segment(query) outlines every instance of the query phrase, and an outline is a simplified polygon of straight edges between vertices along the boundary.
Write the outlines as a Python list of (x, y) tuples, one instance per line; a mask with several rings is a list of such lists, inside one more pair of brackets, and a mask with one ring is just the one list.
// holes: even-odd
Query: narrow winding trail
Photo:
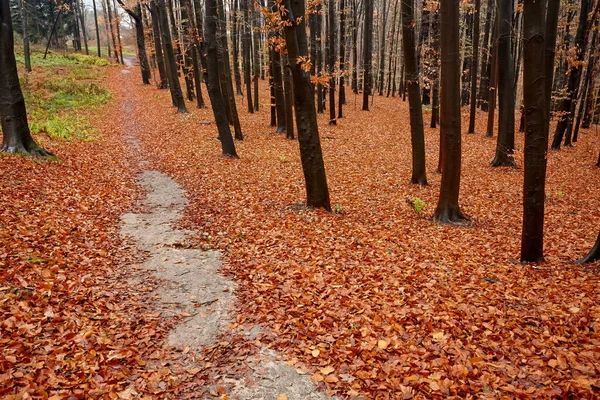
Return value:
[[(200, 353), (205, 349), (217, 344), (222, 336), (240, 336), (247, 340), (254, 340), (261, 330), (257, 328), (247, 331), (230, 328), (235, 315), (235, 284), (220, 274), (220, 252), (189, 248), (184, 242), (195, 233), (176, 227), (188, 203), (185, 190), (173, 179), (160, 171), (153, 169), (148, 160), (144, 159), (144, 145), (138, 139), (135, 109), (126, 93), (137, 89), (129, 69), (123, 69), (119, 77), (123, 94), (120, 106), (123, 114), (125, 138), (132, 150), (132, 161), (139, 171), (138, 183), (145, 194), (139, 205), (139, 212), (133, 212), (122, 215), (121, 235), (134, 243), (138, 250), (145, 254), (143, 269), (165, 283), (156, 291), (162, 304), (158, 307), (166, 318), (184, 315), (184, 320), (172, 329), (168, 338), (168, 345)], [(214, 398), (215, 388), (222, 388), (218, 393), (222, 398), (241, 399), (324, 399), (329, 398), (318, 391), (308, 375), (302, 375), (282, 361), (274, 351), (262, 345), (251, 357), (237, 361), (245, 367), (231, 365), (231, 375), (220, 376), (219, 382), (207, 382), (207, 393), (213, 388), (212, 395), (187, 396), (191, 398)]]

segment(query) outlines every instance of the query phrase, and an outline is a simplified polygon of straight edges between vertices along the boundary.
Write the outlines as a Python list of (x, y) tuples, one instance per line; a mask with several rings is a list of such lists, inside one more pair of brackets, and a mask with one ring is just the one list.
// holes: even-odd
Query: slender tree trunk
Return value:
[(232, 26), (232, 35), (233, 57), (233, 64), (235, 81), (236, 91), (237, 95), (243, 96), (240, 71), (239, 58), (239, 27), (240, 23), (239, 18), (239, 0), (234, 0), (233, 2), (234, 6)]
[(357, 4), (358, 0), (352, 0), (353, 13), (352, 26), (352, 81), (351, 83), (353, 92), (358, 95), (358, 14), (358, 8)]
[(440, 12), (434, 12), (431, 29), (431, 33), (433, 37), (432, 41), (433, 55), (433, 63), (432, 67), (434, 75), (432, 81), (432, 111), (430, 127), (432, 128), (436, 128), (439, 121), (439, 88), (440, 84), (439, 80), (440, 74), (440, 65), (439, 61), (440, 49), (440, 33), (439, 29), (440, 21)]
[(346, 8), (345, 0), (340, 0), (340, 36), (339, 43), (340, 45), (339, 50), (340, 64), (339, 68), (340, 70), (339, 89), (338, 110), (338, 114), (337, 118), (343, 118), (343, 104), (345, 104), (345, 85), (344, 72), (346, 68), (345, 64), (346, 42), (345, 21), (346, 17), (346, 13), (345, 6)]
[(111, 39), (112, 39), (113, 49), (115, 60), (118, 64), (120, 62), (119, 57), (119, 55), (115, 33), (111, 4), (110, 5), (111, 0), (105, 0), (106, 6), (106, 10), (108, 17), (108, 23)]
[(118, 12), (118, 8), (116, 2), (116, 0), (113, 0), (114, 10), (115, 11), (114, 16), (114, 22), (116, 29), (116, 37), (118, 46), (118, 50), (121, 64), (124, 64), (123, 53), (123, 48), (121, 39), (120, 24), (120, 16)]
[(277, 122), (277, 133), (282, 133), (286, 132), (286, 106), (284, 98), (284, 93), (282, 72), (281, 57), (277, 50), (272, 50), (273, 79), (274, 93), (274, 101), (276, 106)]
[(0, 125), (2, 129), (3, 139), (1, 151), (9, 153), (20, 153), (38, 156), (47, 156), (52, 155), (37, 145), (30, 134), (25, 103), (20, 85), (14, 50), (14, 40), (10, 6), (8, 1), (1, 1), (0, 6)]
[[(291, 70), (288, 66), (289, 64), (287, 55), (284, 56), (285, 64), (283, 79), (284, 83), (285, 105), (286, 136), (287, 139), (292, 140), (294, 139), (294, 129), (293, 110), (294, 96), (293, 92), (292, 75)], [(314, 95), (313, 100), (314, 102)]]
[[(498, 76), (498, 45), (497, 41), (498, 35), (498, 14), (496, 14), (493, 32), (493, 48), (491, 57), (489, 81), (490, 81), (487, 106), (488, 108), (488, 117), (486, 133), (485, 137), (493, 137), (495, 113), (497, 96)], [(482, 105), (482, 109), (484, 109), (483, 104)]]
[(314, 99), (310, 83), (310, 77), (295, 60), (301, 57), (308, 57), (308, 50), (304, 18), (299, 18), (305, 16), (305, 2), (301, 0), (284, 0), (284, 5), (288, 12), (280, 17), (288, 23), (284, 28), (289, 59), (293, 61), (286, 66), (291, 70), (294, 89), (294, 100), (301, 160), (305, 179), (307, 196), (306, 204), (310, 207), (321, 207), (328, 211), (331, 211), (330, 201), (318, 130), (317, 119), (314, 103)]
[(444, 223), (459, 223), (466, 219), (459, 207), (458, 203), (460, 184), (461, 160), (461, 129), (460, 98), (460, 73), (459, 6), (460, 0), (443, 0), (440, 8), (441, 16), (441, 85), (443, 89), (441, 93), (441, 133), (444, 138), (442, 142), (443, 148), (442, 175), (439, 200), (433, 218), (436, 221)]
[(379, 96), (383, 96), (384, 84), (385, 61), (386, 37), (386, 29), (387, 15), (388, 11), (386, 8), (386, 0), (382, 0), (382, 9), (381, 20), (382, 24), (381, 29), (381, 41), (379, 45), (380, 54), (379, 63), (379, 79), (378, 86)]
[(406, 69), (410, 114), (412, 157), (412, 171), (411, 184), (427, 185), (426, 172), (425, 149), (423, 119), (420, 93), (419, 76), (415, 45), (415, 38), (413, 0), (401, 0), (401, 8), (403, 39), (403, 50)]
[(98, 23), (96, 0), (92, 0), (93, 9), (94, 17), (94, 21), (96, 34), (97, 46), (97, 56), (101, 58), (101, 48), (100, 35)]
[(514, 81), (514, 66), (513, 55), (511, 47), (512, 43), (513, 15), (513, 0), (500, 2), (498, 10), (499, 32), (497, 41), (498, 51), (497, 65), (498, 81), (498, 115), (499, 119), (498, 126), (498, 134), (495, 158), (491, 161), (491, 166), (495, 167), (500, 166), (514, 166), (513, 152), (514, 150), (514, 120), (515, 104)]
[(252, 6), (253, 24), (253, 77), (254, 95), (254, 99), (253, 104), (255, 113), (259, 111), (259, 80), (261, 71), (260, 62), (260, 32), (255, 29), (259, 27), (259, 19), (258, 12), (254, 8), (253, 3)]
[(167, 10), (165, 0), (157, 0), (158, 4), (159, 18), (160, 22), (161, 40), (165, 57), (165, 61), (171, 94), (174, 105), (178, 108), (177, 113), (187, 113), (185, 102), (179, 79), (172, 39), (167, 14)]
[(156, 60), (157, 66), (159, 73), (159, 83), (158, 88), (162, 90), (168, 88), (168, 79), (162, 47), (161, 38), (160, 26), (159, 13), (157, 9), (156, 1), (151, 1), (149, 5), (150, 12), (152, 20), (152, 25), (154, 41)]
[(470, 117), (468, 133), (475, 134), (476, 103), (477, 103), (476, 95), (477, 87), (477, 68), (479, 64), (479, 47), (480, 25), (480, 7), (481, 0), (475, 0), (475, 5), (474, 26), (472, 40), (472, 47), (473, 47), (471, 67), (471, 82), (470, 105)]
[(85, 12), (82, 12), (82, 11), (80, 7), (79, 0), (76, 0), (75, 3), (76, 10), (79, 17), (84, 44), (86, 55), (89, 55), (88, 41), (87, 37), (87, 33), (85, 23)]
[[(596, 44), (598, 31), (596, 29), (593, 34), (588, 61), (580, 98), (577, 105), (578, 110), (576, 116), (576, 120), (575, 127), (573, 133), (573, 142), (577, 142), (579, 130), (584, 112), (585, 101), (587, 97), (587, 92), (592, 89), (591, 84), (592, 80), (595, 61), (596, 51)], [(595, 25), (595, 20), (592, 24)]]
[(30, 47), (29, 43), (28, 26), (28, 18), (24, 9), (24, 0), (19, 0), (19, 8), (22, 25), (23, 39), (24, 53), (25, 67), (27, 72), (31, 72), (32, 68), (31, 69)]
[[(574, 106), (577, 99), (579, 79), (581, 68), (580, 61), (582, 60), (585, 49), (584, 37), (587, 24), (588, 13), (590, 5), (590, 0), (581, 0), (581, 5), (578, 29), (576, 35), (575, 43), (577, 54), (573, 64), (569, 66), (570, 72), (568, 80), (567, 95), (562, 101), (559, 110), (563, 113), (556, 127), (552, 144), (552, 149), (559, 150), (564, 136), (569, 126), (573, 122)], [(566, 145), (570, 145), (570, 139)]]
[(395, 73), (395, 67), (396, 66), (392, 67), (396, 49), (395, 50), (396, 40), (396, 25), (398, 4), (398, 0), (396, 0), (394, 4), (394, 11), (392, 23), (391, 42), (389, 55), (388, 60), (388, 69), (387, 86), (387, 90), (386, 97), (390, 96), (392, 85), (392, 69)]
[(335, 0), (328, 0), (329, 35), (328, 42), (328, 57), (329, 89), (329, 106), (330, 116), (329, 125), (337, 125), (336, 118), (335, 95), (336, 90), (335, 85), (336, 85), (335, 72), (335, 20)]
[[(217, 126), (221, 143), (223, 155), (234, 158), (238, 158), (236, 151), (227, 116), (225, 112), (224, 105), (225, 101), (222, 94), (219, 80), (218, 51), (217, 35), (219, 22), (217, 11), (217, 4), (216, 0), (205, 0), (206, 8), (206, 52), (208, 80), (208, 90), (213, 112)], [(164, 0), (159, 1), (164, 2)]]
[(369, 110), (369, 98), (372, 88), (372, 78), (371, 74), (372, 70), (372, 46), (373, 24), (373, 0), (363, 0), (365, 13), (364, 20), (364, 42), (363, 53), (364, 71), (363, 82), (364, 86), (363, 93), (363, 101), (362, 110), (367, 111)]
[(104, 27), (106, 36), (107, 50), (107, 54), (110, 59), (111, 56), (111, 44), (112, 32), (111, 27), (109, 22), (108, 13), (106, 5), (106, 0), (103, 2), (100, 0), (102, 6), (102, 10), (104, 15)]
[(224, 81), (224, 85), (222, 87), (222, 95), (226, 104), (226, 110), (228, 105), (231, 118), (230, 121), (234, 127), (234, 136), (236, 140), (243, 140), (243, 135), (235, 101), (235, 96), (230, 68), (229, 49), (227, 37), (227, 29), (223, 1), (224, 0), (217, 0), (217, 7), (220, 25), (219, 25), (217, 42), (219, 46), (219, 58), (222, 59)]
[(248, 111), (250, 114), (254, 113), (254, 109), (252, 99), (251, 67), (250, 56), (250, 49), (252, 40), (250, 30), (249, 0), (242, 0), (242, 7), (244, 14), (244, 18), (242, 42), (242, 47), (243, 69), (246, 92)]
[(197, 108), (204, 108), (205, 106), (201, 88), (202, 70), (200, 61), (201, 57), (201, 48), (200, 39), (203, 33), (199, 31), (194, 12), (191, 0), (185, 0), (186, 13), (187, 13), (191, 30), (192, 42), (192, 56), (194, 76), (195, 90), (196, 92)]
[(132, 9), (126, 8), (126, 7), (121, 0), (118, 2), (133, 20), (135, 25), (136, 35), (136, 40), (138, 56), (141, 72), (142, 80), (144, 84), (150, 84), (151, 73), (145, 46), (144, 27), (142, 18), (141, 7), (139, 3), (135, 5)]
[[(482, 45), (482, 48), (484, 52), (481, 62), (480, 82), (478, 100), (479, 98), (479, 106), (483, 111), (487, 111), (487, 101), (483, 100), (488, 96), (490, 79), (490, 69), (492, 55), (494, 26), (492, 24), (492, 17), (495, 4), (495, 0), (488, 0), (487, 3), (486, 18), (484, 28), (484, 37)], [(492, 41), (489, 41), (491, 37)]]
[(523, 211), (523, 222), (521, 252), (521, 262), (540, 262), (544, 261), (543, 252), (543, 238), (545, 187), (548, 139), (546, 135), (546, 127), (548, 116), (545, 99), (545, 30), (546, 0), (526, 0), (524, 4), (524, 74), (523, 78), (525, 119), (524, 172)]
[[(316, 20), (316, 41), (315, 45), (316, 49), (316, 76), (322, 77), (323, 69), (323, 38), (322, 40), (323, 23), (322, 4), (319, 2), (316, 7), (317, 13), (315, 16)], [(322, 83), (318, 83), (316, 88), (317, 94), (317, 113), (322, 114), (324, 110), (323, 87)]]

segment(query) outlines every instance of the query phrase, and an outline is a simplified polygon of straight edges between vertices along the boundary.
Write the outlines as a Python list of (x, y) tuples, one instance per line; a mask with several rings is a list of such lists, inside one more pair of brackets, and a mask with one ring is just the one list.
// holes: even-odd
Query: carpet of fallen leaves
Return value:
[[(429, 219), (437, 201), (440, 179), (436, 173), (439, 130), (426, 129), (429, 187), (410, 186), (410, 141), (407, 103), (375, 96), (371, 112), (360, 111), (360, 99), (349, 93), (344, 118), (331, 128), (325, 115), (318, 117), (334, 214), (302, 206), (305, 194), (297, 144), (268, 127), (268, 88), (261, 85), (261, 112), (249, 116), (237, 97), (245, 140), (236, 144), (240, 160), (222, 158), (215, 125), (210, 109), (197, 110), (189, 103), (190, 114), (175, 114), (168, 92), (129, 84), (126, 95), (133, 99), (143, 157), (151, 161), (150, 167), (169, 173), (187, 190), (190, 202), (183, 224), (197, 232), (196, 244), (224, 251), (224, 271), (236, 280), (239, 312), (234, 325), (266, 327), (263, 342), (281, 351), (290, 365), (307, 374), (329, 393), (345, 397), (392, 398), (480, 397), (501, 398), (555, 397), (594, 398), (600, 392), (600, 293), (598, 264), (574, 266), (571, 261), (586, 254), (596, 237), (600, 220), (600, 170), (592, 166), (597, 158), (598, 134), (593, 130), (582, 133), (576, 147), (550, 153), (547, 186), (546, 263), (538, 266), (518, 264), (521, 223), (522, 168), (490, 168), (496, 140), (483, 137), (486, 114), (479, 115), (476, 135), (464, 135), (461, 204), (472, 223), (465, 227), (440, 226)], [(130, 209), (136, 196), (131, 148), (121, 138), (123, 116), (119, 104), (122, 93), (101, 110), (104, 139), (90, 143), (43, 143), (60, 157), (61, 162), (38, 162), (16, 157), (0, 157), (0, 240), (0, 335), (0, 396), (79, 397), (111, 394), (125, 399), (138, 393), (170, 398), (199, 380), (214, 384), (220, 373), (243, 363), (252, 346), (238, 338), (217, 344), (203, 355), (203, 366), (174, 376), (177, 353), (161, 348), (167, 327), (144, 298), (145, 287), (131, 287), (124, 276), (136, 256), (118, 236), (118, 216)], [(139, 82), (138, 74), (124, 75), (114, 68), (107, 84), (118, 94), (128, 78)], [(420, 214), (409, 204), (416, 196), (427, 204)], [(517, 133), (517, 165), (522, 166), (522, 135)], [(225, 384), (212, 394), (225, 396)]]
[(28, 399), (132, 398), (138, 395), (172, 392), (180, 379), (162, 362), (172, 356), (162, 343), (170, 326), (147, 301), (146, 294), (158, 283), (146, 278), (135, 285), (126, 279), (134, 273), (139, 256), (119, 237), (119, 216), (131, 209), (138, 195), (135, 184), (136, 169), (131, 148), (125, 142), (120, 127), (125, 116), (112, 113), (118, 99), (99, 109), (88, 111), (105, 117), (97, 123), (102, 138), (91, 142), (55, 142), (41, 135), (36, 139), (57, 156), (59, 161), (39, 160), (17, 156), (0, 155), (0, 395), (4, 399)]
[[(268, 88), (262, 85), (260, 112), (250, 116), (238, 98), (245, 141), (236, 143), (240, 160), (221, 158), (215, 125), (200, 124), (213, 120), (210, 109), (197, 110), (189, 103), (191, 114), (177, 115), (171, 107), (168, 93), (145, 87), (130, 93), (143, 120), (140, 134), (145, 151), (155, 167), (167, 172), (188, 190), (191, 203), (186, 214), (186, 225), (198, 231), (200, 240), (225, 252), (225, 271), (239, 283), (239, 324), (261, 324), (268, 327), (270, 345), (283, 351), (289, 361), (308, 373), (331, 394), (376, 398), (447, 397), (595, 397), (600, 389), (600, 286), (598, 265), (574, 266), (571, 261), (584, 255), (596, 239), (600, 218), (600, 170), (594, 166), (598, 145), (597, 130), (583, 131), (576, 147), (549, 153), (545, 250), (547, 262), (541, 265), (518, 264), (520, 246), (522, 175), (522, 134), (517, 133), (517, 168), (490, 168), (496, 140), (483, 137), (487, 114), (479, 115), (476, 135), (464, 135), (460, 204), (472, 222), (468, 227), (443, 226), (430, 221), (437, 200), (440, 178), (436, 173), (439, 130), (426, 128), (428, 187), (409, 185), (411, 161), (408, 108), (401, 100), (375, 97), (371, 112), (360, 111), (360, 100), (350, 93), (344, 117), (333, 127), (327, 125), (327, 115), (320, 115), (320, 131), (334, 214), (304, 208), (301, 203), (305, 195), (297, 143), (276, 134), (268, 124)], [(419, 215), (407, 202), (417, 196), (427, 204)]]

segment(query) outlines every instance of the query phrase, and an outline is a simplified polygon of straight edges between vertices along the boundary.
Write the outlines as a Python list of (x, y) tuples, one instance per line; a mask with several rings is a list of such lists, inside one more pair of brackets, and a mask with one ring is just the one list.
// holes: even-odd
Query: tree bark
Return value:
[(32, 68), (31, 67), (30, 46), (29, 42), (28, 27), (28, 19), (26, 13), (24, 9), (24, 0), (19, 0), (19, 8), (22, 24), (23, 39), (24, 53), (25, 67), (27, 72), (31, 72)]
[(338, 110), (337, 118), (343, 118), (343, 104), (345, 104), (345, 81), (344, 77), (345, 65), (346, 41), (345, 24), (346, 13), (345, 7), (345, 0), (340, 0), (340, 34), (339, 45), (340, 43), (339, 51), (340, 63), (339, 68), (340, 72), (339, 87)]
[(136, 40), (138, 56), (143, 84), (150, 84), (151, 73), (145, 46), (144, 27), (142, 18), (141, 7), (139, 3), (135, 5), (132, 10), (126, 7), (122, 0), (118, 0), (119, 3), (133, 20), (135, 25), (136, 35)]
[(586, 256), (579, 260), (574, 263), (576, 264), (580, 264), (593, 262), (599, 260), (600, 260), (600, 234), (599, 234), (595, 243), (593, 247), (588, 253)]
[(284, 65), (287, 65), (284, 69), (284, 83), (285, 105), (285, 112), (286, 134), (286, 139), (293, 140), (294, 138), (294, 129), (293, 110), (293, 106), (294, 100), (292, 78), (291, 69), (287, 66), (289, 63), (287, 54), (284, 59), (285, 60)]
[(253, 29), (253, 75), (254, 97), (253, 101), (254, 111), (257, 112), (259, 111), (259, 80), (261, 71), (260, 62), (260, 32), (254, 29), (259, 28), (258, 13), (254, 8), (253, 3), (251, 4), (252, 10), (251, 10), (253, 17), (252, 19), (253, 23), (252, 27)]
[(10, 6), (8, 1), (1, 1), (0, 6), (0, 124), (3, 134), (2, 151), (13, 154), (18, 153), (40, 156), (49, 156), (52, 154), (37, 145), (31, 135), (28, 125), (26, 107), (19, 80), (14, 50), (14, 40)]
[(158, 88), (162, 90), (168, 88), (168, 80), (162, 46), (161, 39), (159, 12), (158, 13), (156, 2), (152, 1), (149, 5), (150, 12), (152, 21), (152, 25), (156, 58), (156, 62), (159, 74), (159, 81)]
[(443, 89), (440, 96), (441, 104), (441, 133), (443, 137), (442, 177), (438, 204), (433, 216), (434, 220), (443, 223), (459, 223), (467, 219), (460, 210), (458, 201), (460, 185), (461, 157), (460, 71), (459, 12), (459, 6), (460, 0), (443, 0), (440, 8), (441, 16), (441, 85)]
[(495, 156), (491, 163), (492, 167), (503, 166), (514, 166), (513, 152), (514, 150), (514, 120), (515, 104), (514, 81), (514, 65), (512, 49), (513, 7), (514, 3), (512, 1), (503, 1), (499, 3), (498, 12), (499, 35), (497, 40), (498, 52), (497, 64), (498, 82), (498, 135)]
[(108, 19), (107, 21), (113, 46), (113, 52), (115, 59), (116, 63), (120, 63), (119, 57), (119, 53), (116, 40), (115, 33), (112, 11), (110, 0), (105, 0)]
[(165, 0), (157, 0), (158, 4), (158, 11), (160, 24), (160, 28), (166, 67), (173, 104), (178, 109), (177, 113), (187, 113), (185, 102), (178, 75), (178, 69), (176, 63), (175, 54), (167, 17), (167, 12)]
[(313, 95), (310, 83), (310, 77), (295, 60), (300, 57), (308, 57), (305, 21), (304, 17), (305, 13), (305, 0), (284, 0), (283, 4), (288, 11), (280, 17), (287, 23), (284, 29), (289, 59), (288, 67), (291, 71), (293, 81), (295, 109), (301, 160), (305, 179), (307, 198), (306, 204), (310, 207), (320, 207), (331, 212), (330, 201), (322, 153), (318, 131), (317, 119)]
[(381, 29), (381, 40), (379, 46), (380, 53), (379, 64), (379, 79), (378, 86), (379, 96), (383, 96), (384, 84), (385, 61), (386, 35), (386, 29), (387, 15), (388, 11), (386, 8), (386, 0), (382, 0), (381, 19), (382, 24)]
[[(569, 126), (573, 122), (574, 106), (577, 96), (581, 65), (578, 64), (582, 60), (585, 49), (584, 37), (586, 29), (590, 0), (581, 0), (581, 5), (578, 28), (576, 35), (575, 43), (577, 54), (576, 58), (573, 63), (569, 66), (570, 72), (568, 80), (567, 95), (562, 101), (559, 110), (563, 113), (557, 124), (552, 143), (552, 149), (556, 150), (560, 149), (563, 138)], [(564, 145), (570, 145), (570, 140)]]
[(335, 91), (336, 91), (335, 66), (335, 15), (335, 0), (328, 0), (329, 35), (329, 42), (328, 46), (329, 50), (328, 53), (329, 93), (329, 106), (330, 116), (329, 125), (337, 125), (336, 116)]
[(224, 99), (219, 81), (218, 50), (217, 36), (219, 22), (218, 17), (216, 0), (206, 0), (206, 50), (208, 81), (208, 90), (213, 112), (218, 130), (222, 148), (222, 155), (234, 158), (238, 158), (235, 147), (228, 120), (224, 107)]
[(242, 50), (243, 66), (244, 80), (246, 88), (246, 94), (248, 111), (250, 114), (254, 113), (254, 108), (252, 102), (252, 89), (251, 76), (250, 49), (252, 40), (249, 28), (250, 23), (249, 12), (249, 0), (242, 0), (242, 7), (244, 15), (244, 19), (242, 39)]
[(477, 101), (476, 97), (477, 85), (477, 70), (479, 63), (479, 47), (480, 25), (481, 0), (475, 0), (475, 5), (474, 26), (472, 40), (472, 45), (473, 49), (472, 53), (471, 72), (471, 82), (470, 105), (470, 117), (468, 133), (475, 134), (476, 105)]
[(363, 101), (362, 110), (367, 111), (369, 110), (369, 98), (372, 88), (372, 78), (371, 74), (372, 70), (372, 46), (373, 24), (373, 0), (363, 0), (365, 13), (363, 34), (364, 38), (363, 53), (363, 67), (364, 71), (363, 82), (364, 87), (363, 90)]
[[(487, 108), (488, 114), (488, 118), (486, 132), (486, 137), (493, 137), (495, 113), (497, 97), (498, 75), (498, 47), (497, 43), (498, 31), (498, 14), (496, 14), (493, 32), (493, 42), (491, 60), (489, 68), (490, 72), (489, 77), (489, 88)], [(484, 109), (483, 104), (482, 105), (482, 109)]]
[(283, 80), (282, 71), (281, 56), (278, 51), (274, 49), (272, 51), (273, 78), (274, 94), (274, 100), (276, 108), (277, 122), (277, 133), (282, 133), (286, 132), (286, 115), (284, 95)]
[(411, 184), (427, 185), (426, 173), (425, 152), (424, 131), (419, 79), (419, 73), (418, 69), (415, 45), (415, 38), (413, 0), (401, 0), (401, 8), (403, 39), (403, 50), (406, 70), (407, 84), (408, 88), (411, 132), (412, 158), (412, 171)]
[(545, 30), (546, 0), (526, 0), (524, 6), (524, 60), (523, 77), (525, 122), (523, 216), (521, 251), (521, 262), (540, 262), (544, 261), (543, 252), (543, 234), (544, 218), (545, 184), (548, 139), (546, 135), (546, 125), (548, 121), (545, 98)]

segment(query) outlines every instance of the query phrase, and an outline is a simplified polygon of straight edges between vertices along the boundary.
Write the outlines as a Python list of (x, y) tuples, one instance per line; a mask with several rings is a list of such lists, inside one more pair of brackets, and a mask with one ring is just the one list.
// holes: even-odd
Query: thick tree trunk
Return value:
[(287, 22), (284, 29), (289, 59), (293, 61), (286, 66), (291, 70), (293, 80), (295, 109), (301, 160), (305, 179), (307, 198), (306, 204), (310, 207), (321, 207), (328, 211), (331, 211), (330, 201), (318, 130), (317, 119), (309, 75), (295, 60), (308, 56), (308, 50), (304, 18), (299, 18), (305, 16), (305, 0), (284, 0), (284, 6), (289, 11), (280, 17)]
[(3, 134), (2, 151), (9, 153), (19, 153), (40, 156), (47, 156), (52, 155), (37, 145), (31, 135), (28, 125), (26, 108), (24, 99), (20, 85), (14, 51), (14, 42), (12, 20), (8, 1), (1, 1), (0, 6), (0, 124)]
[[(217, 34), (219, 21), (217, 11), (217, 4), (216, 0), (206, 0), (206, 43), (205, 41), (206, 50), (208, 81), (208, 90), (212, 108), (218, 130), (222, 148), (222, 155), (234, 158), (238, 158), (236, 151), (227, 116), (225, 112), (224, 105), (225, 100), (222, 94), (219, 79), (219, 70)], [(159, 1), (164, 2), (164, 0)]]
[(439, 200), (433, 218), (436, 221), (443, 223), (460, 223), (466, 219), (459, 207), (458, 199), (460, 186), (461, 164), (461, 133), (460, 92), (459, 25), (459, 8), (460, 0), (443, 0), (440, 8), (441, 16), (441, 85), (443, 89), (441, 93), (441, 130), (443, 151), (442, 164), (442, 175)]
[(178, 70), (176, 62), (174, 49), (170, 31), (165, 0), (157, 0), (161, 35), (161, 40), (165, 57), (165, 61), (171, 94), (174, 106), (178, 108), (177, 113), (187, 113), (185, 102), (178, 75)]
[(514, 65), (512, 49), (513, 7), (514, 3), (512, 1), (503, 1), (499, 3), (498, 11), (499, 33), (497, 41), (498, 51), (497, 65), (498, 77), (498, 135), (495, 156), (491, 163), (492, 167), (503, 166), (514, 166), (513, 151), (514, 153), (514, 120), (515, 104), (514, 81)]
[(599, 234), (595, 243), (593, 247), (588, 253), (586, 256), (579, 260), (574, 263), (576, 264), (580, 264), (593, 262), (599, 260), (600, 260), (600, 234)]
[(150, 12), (152, 20), (152, 25), (154, 41), (156, 60), (158, 70), (159, 74), (159, 80), (158, 89), (168, 89), (168, 80), (162, 46), (161, 39), (159, 12), (155, 1), (152, 1), (149, 5)]
[(546, 0), (538, 0), (534, 1), (526, 0), (524, 6), (524, 60), (523, 77), (525, 122), (523, 216), (521, 255), (521, 262), (543, 262), (543, 238), (545, 187), (548, 139), (546, 135), (546, 125), (548, 121), (545, 98), (545, 30)]
[(472, 45), (473, 49), (472, 54), (471, 82), (470, 105), (470, 118), (468, 132), (472, 134), (475, 133), (476, 104), (477, 102), (476, 96), (477, 86), (477, 68), (479, 64), (479, 48), (480, 22), (481, 0), (475, 0), (475, 5), (474, 26), (472, 40)]
[(415, 45), (415, 31), (413, 21), (414, 21), (413, 0), (401, 0), (401, 9), (403, 38), (402, 42), (406, 71), (409, 100), (411, 134), (412, 156), (412, 171), (411, 184), (427, 185), (426, 173), (424, 133), (422, 109), (420, 94), (419, 76)]
[(363, 53), (364, 54), (363, 59), (364, 66), (363, 67), (364, 72), (363, 81), (364, 88), (363, 89), (363, 101), (362, 110), (367, 111), (369, 110), (369, 98), (372, 88), (372, 46), (373, 24), (373, 0), (363, 0), (365, 13), (363, 34), (364, 38)]
[[(577, 54), (573, 64), (569, 66), (570, 72), (568, 80), (567, 95), (562, 101), (559, 108), (562, 114), (557, 124), (552, 143), (552, 149), (559, 150), (565, 133), (573, 121), (574, 105), (577, 99), (579, 79), (581, 68), (580, 62), (583, 58), (583, 54), (585, 51), (584, 37), (586, 29), (590, 0), (581, 0), (581, 5), (578, 29), (576, 35), (575, 43)], [(564, 145), (570, 145), (570, 140)]]

